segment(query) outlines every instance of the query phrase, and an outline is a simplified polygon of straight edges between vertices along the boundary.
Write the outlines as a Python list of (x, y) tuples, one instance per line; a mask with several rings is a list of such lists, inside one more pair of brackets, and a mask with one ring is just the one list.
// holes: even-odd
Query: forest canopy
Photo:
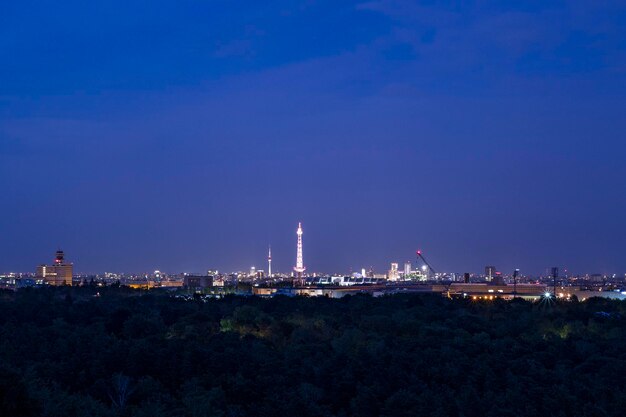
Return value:
[(125, 288), (83, 288), (30, 289), (0, 293), (0, 415), (5, 416), (300, 416), (621, 416), (626, 408), (626, 302), (595, 298), (582, 302), (527, 302), (523, 300), (482, 302), (447, 299), (438, 295), (406, 294), (375, 298), (367, 295), (347, 296), (341, 299), (276, 297), (271, 299), (230, 296), (220, 300), (180, 300), (165, 293), (133, 291)]

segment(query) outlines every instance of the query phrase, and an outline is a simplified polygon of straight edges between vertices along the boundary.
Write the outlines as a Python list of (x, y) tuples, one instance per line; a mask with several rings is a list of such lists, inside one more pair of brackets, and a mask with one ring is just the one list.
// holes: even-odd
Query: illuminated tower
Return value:
[(303, 232), (302, 227), (300, 222), (297, 231), (297, 259), (296, 266), (294, 270), (297, 274), (297, 278), (301, 278), (306, 268), (304, 267), (303, 262), (303, 253), (302, 238)]
[(272, 266), (271, 246), (270, 245), (268, 253), (268, 277), (272, 278), (272, 269), (271, 264)]

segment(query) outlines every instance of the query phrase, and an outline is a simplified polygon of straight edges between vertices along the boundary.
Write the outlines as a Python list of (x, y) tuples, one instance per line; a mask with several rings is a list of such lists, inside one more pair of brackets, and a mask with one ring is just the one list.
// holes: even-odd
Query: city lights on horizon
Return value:
[[(391, 269), (388, 271), (383, 268), (376, 272), (372, 266), (366, 267), (348, 267), (341, 271), (323, 271), (314, 269), (307, 274), (313, 276), (338, 275), (380, 277), (384, 276), (392, 280), (397, 280), (402, 276), (404, 280), (408, 276), (413, 276), (421, 280), (438, 279), (453, 279), (464, 274), (476, 275), (475, 271), (452, 272), (436, 271), (426, 259), (422, 249), (416, 249), (415, 254), (417, 263), (414, 268), (410, 261), (404, 262), (404, 268), (400, 271), (398, 262), (391, 262)], [(273, 266), (273, 257), (271, 244), (268, 247), (267, 258), (267, 270), (258, 269), (254, 265), (249, 269), (268, 277), (304, 277), (307, 269), (304, 265), (304, 250), (303, 239), (304, 231), (302, 222), (298, 222), (296, 230), (295, 265), (291, 272), (280, 271)], [(510, 273), (497, 272), (494, 267), (489, 267), (491, 271), (486, 273), (488, 277), (493, 276), (515, 277), (520, 276), (532, 277), (551, 276), (550, 271), (543, 274), (523, 274), (519, 268), (512, 269)], [(603, 277), (613, 279), (626, 278), (626, 274), (614, 274), (599, 274)], [(59, 251), (52, 265), (60, 265), (63, 261), (63, 252)], [(228, 273), (241, 275), (249, 268), (239, 268)], [(150, 272), (123, 272), (124, 274), (149, 276)], [(161, 273), (162, 267), (152, 268), (157, 278)], [(563, 277), (575, 276), (565, 268)], [(289, 258), (288, 254), (279, 257), (284, 260)], [(578, 274), (578, 276), (589, 276), (589, 274)], [(598, 274), (591, 274), (591, 276), (598, 276)], [(47, 270), (43, 269), (44, 275)], [(57, 256), (61, 252), (61, 257)]]

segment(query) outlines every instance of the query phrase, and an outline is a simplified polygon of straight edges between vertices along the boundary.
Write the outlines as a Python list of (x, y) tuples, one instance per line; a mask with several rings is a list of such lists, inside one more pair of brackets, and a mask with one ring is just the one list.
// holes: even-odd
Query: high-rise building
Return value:
[(388, 274), (388, 279), (394, 281), (399, 279), (398, 268), (398, 263), (391, 263), (391, 267)]
[(504, 278), (501, 272), (496, 272), (491, 281), (494, 285), (505, 285)]
[(487, 281), (491, 282), (495, 276), (496, 274), (496, 267), (494, 266), (486, 266), (485, 269), (485, 277)]
[(41, 265), (37, 267), (36, 278), (43, 279), (46, 284), (56, 286), (67, 285), (72, 286), (73, 268), (73, 264), (65, 262), (64, 256), (64, 252), (59, 249), (56, 253), (55, 259), (52, 265)]
[(303, 253), (302, 238), (303, 232), (301, 224), (299, 222), (297, 232), (297, 256), (296, 265), (294, 269), (298, 278), (302, 278), (303, 274), (306, 269), (303, 263)]
[(404, 267), (404, 274), (405, 278), (411, 275), (411, 263), (409, 262), (405, 262)]

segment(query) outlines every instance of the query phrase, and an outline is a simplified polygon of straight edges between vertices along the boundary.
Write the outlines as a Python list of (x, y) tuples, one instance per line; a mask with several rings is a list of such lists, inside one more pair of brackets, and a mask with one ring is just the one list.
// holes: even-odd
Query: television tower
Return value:
[(268, 257), (268, 277), (272, 278), (272, 269), (271, 267), (272, 263), (271, 250), (271, 246), (269, 246)]
[(302, 238), (303, 232), (302, 227), (300, 222), (297, 231), (297, 258), (296, 267), (294, 267), (294, 270), (297, 274), (297, 278), (301, 278), (306, 268), (304, 267), (303, 262), (303, 253)]

